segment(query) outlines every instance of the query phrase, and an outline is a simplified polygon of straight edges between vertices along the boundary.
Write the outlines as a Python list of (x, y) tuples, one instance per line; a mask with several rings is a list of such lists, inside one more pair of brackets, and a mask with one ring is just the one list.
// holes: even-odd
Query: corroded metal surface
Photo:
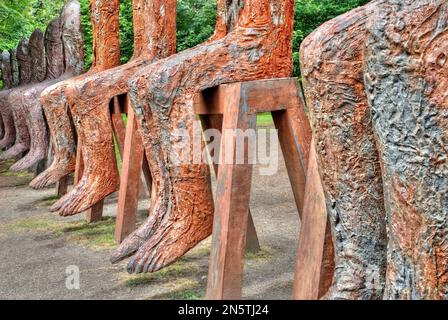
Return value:
[(447, 138), (446, 57), (448, 29), (448, 4), (441, 0), (377, 0), (324, 24), (304, 41), (301, 51), (301, 59), (305, 90), (314, 130), (322, 177), (335, 240), (336, 269), (332, 288), (326, 297), (332, 299), (448, 299), (448, 195)]
[(51, 141), (55, 155), (53, 162), (50, 167), (34, 179), (29, 185), (33, 188), (41, 188), (55, 183), (68, 174), (74, 171), (76, 159), (76, 142), (71, 119), (65, 99), (65, 93), (63, 89), (63, 83), (72, 77), (79, 76), (84, 70), (84, 57), (83, 40), (81, 26), (81, 20), (80, 5), (78, 1), (74, 0), (69, 0), (62, 10), (60, 18), (65, 69), (63, 74), (54, 81), (56, 84), (51, 85), (42, 91), (40, 102), (44, 111), (51, 137)]
[(135, 50), (131, 62), (116, 68), (110, 69), (110, 63), (103, 68), (108, 70), (99, 71), (97, 67), (95, 72), (65, 84), (66, 98), (70, 108), (78, 134), (84, 142), (81, 147), (86, 169), (80, 182), (75, 188), (52, 207), (53, 211), (59, 211), (61, 215), (71, 215), (79, 213), (90, 207), (111, 193), (117, 190), (119, 181), (112, 137), (112, 128), (110, 123), (109, 102), (113, 97), (129, 91), (127, 81), (141, 69), (145, 66), (158, 59), (163, 58), (175, 53), (176, 43), (176, 1), (140, 0), (134, 0), (133, 5), (135, 42)]
[(294, 0), (262, 0), (230, 1), (220, 0), (218, 8), (220, 9), (216, 32), (211, 41), (145, 67), (130, 81), (132, 105), (137, 116), (152, 174), (157, 184), (156, 203), (147, 221), (122, 244), (113, 254), (112, 261), (116, 262), (132, 255), (128, 268), (129, 272), (151, 272), (156, 271), (174, 262), (203, 239), (210, 235), (212, 227), (213, 205), (210, 187), (209, 170), (207, 165), (175, 164), (170, 157), (172, 149), (171, 133), (178, 128), (185, 128), (192, 134), (194, 120), (193, 99), (195, 94), (206, 88), (213, 87), (223, 83), (289, 76), (292, 70), (292, 40)]
[(374, 141), (369, 109), (363, 83), (363, 50), (366, 38), (366, 30), (369, 19), (377, 7), (384, 4), (385, 0), (378, 0), (325, 23), (304, 40), (301, 49), (301, 67), (305, 93), (313, 127), (321, 175), (326, 195), (327, 209), (332, 222), (336, 259), (336, 268), (332, 287), (327, 295), (328, 299), (381, 299), (384, 285), (386, 262), (386, 235), (384, 215), (384, 208), (379, 160)]
[(447, 63), (448, 35), (448, 3), (444, 0), (389, 0), (378, 11), (375, 21), (370, 29), (366, 48), (366, 83), (376, 140), (380, 155), (385, 195), (388, 235), (388, 263), (385, 294), (385, 299), (448, 299), (448, 120), (448, 99), (447, 92), (448, 82)]

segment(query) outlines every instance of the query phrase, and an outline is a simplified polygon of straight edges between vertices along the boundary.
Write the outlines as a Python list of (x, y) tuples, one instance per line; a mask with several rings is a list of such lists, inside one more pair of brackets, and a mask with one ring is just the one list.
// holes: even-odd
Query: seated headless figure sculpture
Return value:
[[(52, 21), (47, 28), (46, 35), (46, 47), (47, 69), (45, 81), (36, 85), (24, 92), (22, 102), (26, 110), (29, 110), (27, 121), (29, 131), (33, 133), (31, 136), (31, 147), (29, 153), (17, 163), (11, 167), (11, 170), (22, 170), (31, 166), (41, 160), (46, 156), (48, 146), (46, 125), (42, 126), (43, 122), (42, 107), (40, 100), (41, 93), (47, 88), (55, 84), (83, 73), (84, 69), (84, 57), (82, 33), (80, 26), (80, 6), (78, 1), (72, 0), (66, 3), (61, 12), (60, 18)], [(56, 114), (48, 114), (49, 120), (61, 115)], [(62, 132), (60, 138), (65, 141)], [(74, 150), (74, 145), (71, 150)]]
[(388, 233), (388, 264), (384, 299), (408, 299), (417, 300), (448, 299), (448, 109), (448, 66), (447, 62), (448, 42), (448, 3), (444, 0), (387, 0), (385, 6), (379, 9), (375, 21), (369, 31), (366, 49), (365, 79), (376, 142), (380, 155), (384, 192)]
[(46, 61), (46, 72), (45, 81), (34, 85), (23, 92), (22, 101), (23, 108), (27, 113), (26, 115), (27, 125), (30, 135), (30, 150), (26, 156), (20, 160), (10, 168), (13, 172), (27, 169), (45, 158), (48, 151), (48, 134), (42, 108), (39, 99), (40, 93), (47, 87), (58, 81), (56, 78), (60, 77), (64, 70), (62, 36), (62, 27), (60, 17), (50, 22), (46, 30), (45, 37)]
[[(55, 157), (51, 166), (33, 180), (29, 185), (33, 188), (39, 189), (57, 182), (61, 178), (74, 171), (76, 162), (76, 142), (66, 97), (66, 88), (71, 83), (92, 74), (115, 66), (119, 64), (120, 56), (118, 27), (119, 29), (118, 19), (119, 13), (118, 0), (110, 1), (90, 1), (93, 32), (93, 42), (94, 52), (92, 68), (86, 75), (79, 76), (83, 69), (83, 47), (80, 16), (80, 7), (77, 1), (71, 0), (65, 7), (61, 16), (63, 25), (63, 40), (66, 70), (63, 76), (58, 80), (65, 80), (47, 88), (41, 93), (41, 103), (45, 113), (50, 132)], [(64, 12), (72, 12), (70, 19), (64, 18)]]
[[(369, 108), (363, 82), (364, 47), (368, 22), (376, 9), (384, 4), (385, 0), (377, 0), (329, 21), (321, 26), (304, 40), (301, 47), (301, 67), (304, 89), (311, 120), (323, 185), (326, 193), (327, 209), (332, 224), (336, 263), (335, 273), (332, 286), (326, 297), (330, 299), (380, 299), (384, 285), (386, 262), (386, 238), (383, 195), (379, 159), (374, 140)], [(376, 286), (371, 285), (372, 280), (376, 280)]]
[(150, 65), (141, 70), (139, 74), (130, 81), (132, 106), (138, 119), (151, 172), (158, 186), (154, 208), (146, 222), (125, 240), (112, 256), (112, 262), (117, 262), (129, 256), (133, 256), (128, 265), (128, 272), (154, 272), (174, 262), (201, 241), (211, 234), (213, 217), (213, 202), (210, 184), (209, 168), (207, 164), (175, 164), (171, 156), (173, 149), (170, 136), (173, 131), (180, 128), (188, 130), (191, 137), (195, 118), (193, 107), (194, 96), (202, 90), (225, 83), (290, 76), (292, 71), (292, 41), (294, 6), (294, 0), (245, 0), (243, 4), (239, 0), (229, 1), (219, 1), (218, 21), (215, 36), (211, 41)]
[[(62, 40), (64, 44), (64, 60), (65, 72), (58, 80), (60, 81), (81, 74), (84, 70), (84, 64), (83, 60), (84, 56), (80, 16), (80, 6), (78, 1), (74, 0), (69, 0), (64, 7), (61, 14), (62, 34)], [(34, 137), (34, 147), (24, 159), (11, 168), (17, 170), (30, 166), (30, 161), (35, 163), (37, 159), (45, 155), (45, 147), (41, 144), (46, 141), (46, 130), (41, 130), (42, 120), (39, 104), (36, 100), (38, 92), (43, 86), (34, 84), (35, 85), (22, 88), (13, 95), (10, 96), (11, 103), (21, 107), (20, 109), (25, 109), (28, 107), (31, 112), (30, 116), (34, 118), (29, 120), (30, 127), (37, 131), (38, 135)], [(61, 65), (56, 66), (55, 61), (51, 61), (48, 74), (46, 69), (39, 66), (45, 65), (45, 56), (44, 54), (38, 63), (32, 69), (40, 69), (36, 73), (40, 81), (45, 80), (47, 76), (51, 78), (54, 73), (60, 73), (54, 68), (60, 68)], [(47, 32), (48, 40), (52, 45), (48, 48), (53, 52), (60, 51), (60, 47), (51, 42), (51, 35)], [(45, 115), (49, 124), (53, 118), (60, 118), (60, 115), (54, 113)], [(38, 53), (43, 52), (43, 36), (41, 44), (35, 46)], [(61, 141), (67, 141), (66, 137), (62, 132), (56, 137)], [(67, 124), (71, 131), (71, 126), (69, 121), (65, 122), (61, 120), (59, 124)], [(75, 146), (70, 146), (71, 150), (75, 150)], [(25, 117), (25, 123), (20, 122), (22, 125), (27, 123)], [(52, 29), (58, 26), (52, 25)], [(28, 137), (28, 146), (29, 144), (29, 135)]]
[(8, 97), (11, 91), (15, 84), (14, 83), (12, 65), (12, 55), (7, 51), (2, 52), (2, 69), (4, 88), (0, 93), (0, 110), (2, 119), (3, 129), (3, 134), (0, 140), (0, 150), (1, 150), (11, 145), (15, 140), (15, 130), (13, 116), (12, 111), (9, 105)]
[[(20, 86), (11, 90), (8, 96), (8, 103), (11, 109), (13, 116), (16, 134), (15, 144), (11, 147), (0, 156), (0, 160), (6, 160), (17, 156), (29, 149), (30, 141), (29, 133), (26, 123), (26, 115), (19, 102), (21, 98), (23, 89), (28, 87), (36, 78), (32, 73), (41, 68), (32, 68), (32, 64), (31, 47), (27, 39), (23, 39), (19, 43), (16, 56), (19, 64), (20, 80)], [(39, 45), (40, 40), (43, 39), (43, 33), (39, 30), (35, 30), (31, 36), (30, 40), (37, 45), (32, 46), (36, 49)]]
[(336, 271), (332, 287), (326, 298), (335, 299), (447, 299), (448, 293), (447, 198), (448, 172), (446, 161), (446, 113), (446, 72), (445, 61), (448, 25), (448, 6), (445, 1), (377, 0), (323, 25), (303, 42), (301, 50), (302, 71), (306, 96), (311, 115), (323, 182), (335, 241)]
[(45, 52), (44, 41), (44, 35), (41, 30), (37, 29), (32, 34), (28, 43), (31, 75), (30, 80), (26, 86), (23, 86), (12, 91), (9, 96), (10, 105), (13, 109), (14, 118), (16, 127), (17, 136), (15, 145), (4, 153), (0, 159), (7, 159), (15, 157), (21, 154), (21, 153), (29, 150), (31, 141), (29, 128), (27, 124), (28, 110), (26, 110), (22, 100), (24, 92), (31, 88), (38, 83), (42, 82), (45, 78), (46, 70)]
[(64, 216), (80, 213), (116, 190), (118, 185), (118, 174), (112, 140), (112, 128), (110, 123), (109, 102), (114, 96), (124, 94), (128, 92), (127, 80), (143, 67), (156, 60), (169, 56), (175, 52), (176, 42), (176, 1), (142, 0), (133, 0), (135, 44), (134, 56), (129, 63), (84, 77), (65, 85), (66, 98), (75, 122), (77, 132), (83, 142), (81, 147), (85, 169), (83, 176), (78, 185), (70, 192), (53, 205), (51, 210), (58, 211)]

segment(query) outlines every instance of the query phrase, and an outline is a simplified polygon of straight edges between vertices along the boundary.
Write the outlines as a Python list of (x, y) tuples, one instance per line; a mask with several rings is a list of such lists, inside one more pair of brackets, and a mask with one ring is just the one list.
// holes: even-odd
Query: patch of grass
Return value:
[(5, 225), (1, 226), (0, 229), (10, 232), (16, 232), (39, 231), (46, 231), (55, 232), (62, 228), (62, 223), (45, 217), (30, 217), (32, 218), (27, 218), (14, 221)]
[[(10, 167), (11, 166), (15, 163), (14, 162), (13, 160), (2, 160), (4, 161), (0, 161), (0, 174), (2, 174), (8, 171)], [(0, 152), (0, 156), (2, 153), (4, 152)]]
[(275, 254), (274, 250), (272, 248), (263, 246), (258, 252), (254, 253), (248, 252), (245, 254), (245, 258), (248, 260), (269, 260), (273, 258)]
[(67, 241), (82, 245), (96, 250), (107, 249), (115, 246), (116, 244), (114, 239), (115, 221), (113, 218), (106, 218), (101, 221), (95, 223), (89, 224), (85, 221), (58, 221), (49, 216), (41, 216), (39, 217), (35, 217), (17, 220), (5, 225), (0, 228), (1, 231), (10, 232), (27, 232), (31, 231), (40, 232), (48, 232), (58, 236), (65, 236)]
[(264, 127), (270, 127), (274, 125), (273, 119), (271, 113), (262, 113), (257, 115), (257, 126)]
[(211, 238), (207, 238), (209, 239), (204, 240), (193, 249), (184, 256), (181, 260), (185, 262), (195, 261), (196, 260), (204, 258), (208, 258), (210, 256), (211, 244)]
[(32, 177), (33, 174), (28, 172), (29, 171), (23, 171), (15, 172), (7, 170), (0, 172), (0, 176), (7, 177)]
[(176, 263), (161, 270), (155, 273), (150, 273), (134, 275), (125, 275), (125, 285), (129, 287), (135, 287), (139, 286), (152, 284), (160, 282), (165, 282), (181, 278), (194, 277), (198, 276), (204, 272), (200, 267), (194, 264), (186, 263), (181, 260)]
[(114, 247), (116, 244), (114, 237), (115, 227), (115, 220), (109, 217), (95, 223), (89, 224), (85, 221), (72, 223), (76, 225), (66, 227), (61, 230), (62, 234), (67, 234), (67, 240), (83, 245), (96, 249), (105, 249)]
[(185, 279), (186, 280), (180, 280), (173, 284), (174, 288), (169, 291), (165, 293), (160, 294), (150, 298), (154, 300), (202, 300), (204, 297), (204, 293), (202, 292), (200, 283), (197, 281)]
[(118, 143), (116, 136), (114, 134), (114, 139), (113, 137), (114, 142), (114, 146), (115, 154), (117, 162), (118, 169), (120, 174), (121, 174), (122, 166), (122, 160)]
[(34, 205), (39, 206), (51, 206), (55, 203), (60, 199), (60, 197), (56, 195), (51, 195), (53, 196), (49, 196), (40, 200), (36, 201)]
[(167, 293), (156, 296), (152, 299), (161, 300), (201, 300), (204, 298), (203, 297), (199, 292), (190, 290), (176, 290)]

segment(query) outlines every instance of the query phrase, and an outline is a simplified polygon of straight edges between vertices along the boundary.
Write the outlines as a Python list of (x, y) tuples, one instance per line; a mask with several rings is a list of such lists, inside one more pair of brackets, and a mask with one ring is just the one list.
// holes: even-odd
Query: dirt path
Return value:
[[(0, 268), (0, 299), (202, 299), (205, 293), (210, 239), (205, 241), (176, 264), (158, 273), (149, 275), (128, 275), (125, 270), (125, 263), (113, 266), (109, 262), (109, 255), (115, 245), (113, 240), (114, 222), (113, 218), (116, 208), (116, 194), (106, 200), (106, 217), (104, 221), (93, 225), (86, 225), (83, 215), (67, 219), (48, 213), (49, 206), (55, 201), (53, 188), (35, 192), (26, 186), (31, 177), (28, 173), (15, 174), (5, 171), (7, 163), (0, 163)], [(280, 171), (273, 176), (260, 176), (258, 170), (254, 170), (254, 181), (251, 202), (251, 207), (263, 249), (261, 253), (248, 256), (246, 260), (243, 297), (247, 299), (289, 299), (292, 291), (294, 265), (299, 226), (298, 216), (282, 159), (280, 159)], [(70, 266), (77, 266), (80, 271), (80, 290), (70, 290), (66, 289), (66, 269)], [(141, 201), (139, 209), (139, 220), (143, 221), (149, 201)]]

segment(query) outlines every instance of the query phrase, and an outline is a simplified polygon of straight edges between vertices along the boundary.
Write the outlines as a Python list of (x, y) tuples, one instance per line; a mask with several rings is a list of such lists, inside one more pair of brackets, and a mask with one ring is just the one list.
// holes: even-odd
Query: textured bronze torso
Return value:
[[(304, 40), (301, 49), (301, 68), (303, 76), (303, 83), (316, 143), (320, 169), (327, 200), (327, 209), (333, 225), (333, 235), (335, 240), (336, 266), (333, 286), (326, 297), (330, 299), (377, 299), (381, 297), (386, 265), (386, 235), (384, 221), (384, 209), (379, 160), (374, 141), (369, 108), (363, 82), (364, 45), (366, 40), (367, 23), (376, 9), (386, 2), (379, 0), (340, 16), (324, 24)], [(369, 285), (372, 280), (376, 281), (377, 288)]]
[(448, 21), (448, 6), (445, 1), (377, 0), (324, 24), (305, 40), (301, 49), (302, 70), (306, 96), (314, 130), (323, 182), (327, 198), (327, 208), (331, 218), (336, 249), (336, 271), (332, 288), (326, 298), (371, 299), (446, 299), (448, 295), (448, 248), (446, 244), (448, 232), (447, 186), (448, 182), (446, 120), (446, 71), (445, 62)]
[(366, 87), (372, 112), (372, 121), (381, 162), (388, 233), (388, 264), (384, 299), (448, 299), (448, 107), (448, 76), (446, 60), (448, 45), (448, 3), (443, 0), (406, 0), (394, 1), (388, 0), (386, 6), (379, 10), (369, 31), (366, 49)]

